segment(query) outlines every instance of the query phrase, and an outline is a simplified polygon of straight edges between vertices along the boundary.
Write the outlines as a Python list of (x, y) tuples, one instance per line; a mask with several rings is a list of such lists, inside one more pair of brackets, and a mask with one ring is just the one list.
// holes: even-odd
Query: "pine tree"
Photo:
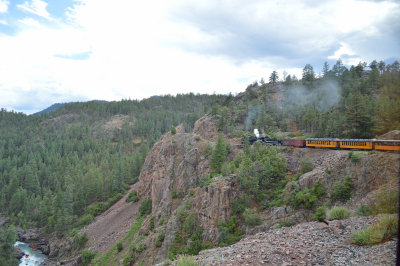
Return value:
[(226, 146), (225, 146), (223, 134), (221, 133), (218, 138), (217, 141), (215, 148), (212, 155), (211, 162), (211, 169), (216, 173), (220, 173), (222, 165), (226, 157)]

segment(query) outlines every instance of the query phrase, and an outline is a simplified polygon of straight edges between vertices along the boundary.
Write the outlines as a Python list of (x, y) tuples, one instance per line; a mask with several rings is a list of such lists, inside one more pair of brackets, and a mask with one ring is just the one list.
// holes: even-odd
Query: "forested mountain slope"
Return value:
[[(304, 67), (302, 79), (289, 75), (279, 82), (276, 71), (272, 73), (268, 83), (261, 81), (250, 84), (244, 92), (236, 96), (206, 95), (183, 95), (154, 97), (140, 101), (101, 102), (97, 101), (67, 104), (50, 113), (39, 116), (29, 116), (4, 110), (0, 110), (0, 203), (2, 214), (9, 217), (9, 222), (24, 228), (42, 228), (45, 233), (71, 243), (70, 249), (62, 254), (79, 255), (85, 260), (93, 257), (91, 251), (80, 251), (83, 247), (101, 252), (95, 259), (96, 263), (105, 265), (124, 261), (124, 264), (160, 262), (167, 258), (174, 259), (181, 254), (196, 254), (202, 249), (233, 244), (246, 234), (268, 229), (290, 218), (290, 222), (300, 222), (312, 219), (313, 215), (324, 208), (325, 212), (336, 204), (344, 204), (353, 209), (361, 206), (357, 203), (349, 203), (352, 198), (370, 204), (379, 191), (396, 192), (392, 185), (396, 171), (389, 170), (387, 179), (379, 175), (384, 172), (379, 166), (386, 162), (391, 170), (399, 157), (394, 154), (389, 155), (322, 151), (316, 158), (310, 153), (303, 153), (297, 149), (242, 145), (242, 139), (256, 128), (270, 137), (284, 138), (327, 137), (356, 138), (371, 138), (395, 129), (400, 129), (400, 74), (398, 61), (390, 65), (374, 61), (368, 67), (361, 63), (348, 69), (339, 61), (331, 68), (326, 64), (322, 75), (317, 76), (310, 64)], [(110, 223), (120, 210), (129, 223), (121, 229), (126, 235), (117, 234), (118, 225), (111, 225), (109, 231), (95, 232), (97, 228), (106, 228), (101, 219)], [(371, 173), (380, 184), (372, 183), (366, 188), (361, 184), (365, 178), (365, 173)], [(333, 159), (337, 164), (326, 164), (317, 157)], [(345, 195), (334, 192), (341, 182), (347, 186), (341, 188)], [(102, 246), (95, 240), (99, 237), (110, 242)], [(108, 239), (106, 233), (116, 234)], [(378, 214), (378, 207), (370, 206)], [(378, 167), (368, 167), (367, 162)], [(122, 198), (128, 190), (132, 193)]]
[[(59, 237), (65, 235), (74, 227), (81, 227), (110, 206), (124, 194), (129, 185), (135, 183), (148, 151), (157, 139), (174, 125), (182, 123), (190, 130), (195, 122), (214, 102), (223, 100), (225, 96), (188, 94), (184, 95), (156, 97), (140, 101), (126, 100), (119, 102), (100, 102), (96, 101), (64, 105), (53, 112), (39, 116), (30, 116), (1, 109), (0, 114), (0, 200), (1, 212), (10, 218), (11, 223), (24, 228), (36, 227), (43, 228), (46, 233), (56, 232)], [(88, 204), (98, 203), (87, 210)]]

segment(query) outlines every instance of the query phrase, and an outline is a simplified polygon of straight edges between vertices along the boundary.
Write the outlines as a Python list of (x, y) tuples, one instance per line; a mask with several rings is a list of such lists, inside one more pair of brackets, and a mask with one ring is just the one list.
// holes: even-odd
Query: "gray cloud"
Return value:
[[(188, 4), (174, 11), (174, 18), (181, 23), (186, 23), (196, 28), (206, 35), (211, 36), (212, 43), (205, 40), (201, 42), (182, 42), (178, 44), (184, 49), (201, 54), (220, 55), (228, 57), (239, 63), (251, 60), (266, 60), (275, 65), (290, 67), (301, 67), (307, 63), (316, 64), (321, 67), (321, 62), (341, 47), (341, 42), (350, 42), (357, 56), (370, 58), (369, 54), (380, 55), (383, 60), (387, 54), (393, 55), (399, 52), (399, 4), (389, 16), (375, 25), (376, 33), (372, 34), (367, 32), (357, 31), (352, 31), (347, 34), (335, 32), (326, 21), (324, 16), (329, 14), (329, 10), (325, 10), (325, 1), (311, 1), (302, 1), (302, 10), (296, 10), (288, 4), (284, 6), (278, 3), (271, 5), (264, 6), (262, 1), (233, 2), (232, 7), (217, 1), (207, 5), (199, 6)], [(382, 41), (381, 45), (376, 47), (378, 40)], [(383, 51), (377, 53), (378, 48)], [(359, 11), (355, 10), (355, 15)]]

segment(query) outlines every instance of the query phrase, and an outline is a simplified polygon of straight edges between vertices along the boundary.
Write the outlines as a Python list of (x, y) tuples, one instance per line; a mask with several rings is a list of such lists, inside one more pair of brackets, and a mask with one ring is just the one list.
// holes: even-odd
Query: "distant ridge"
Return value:
[[(55, 111), (61, 107), (67, 104), (71, 104), (76, 103), (78, 102), (69, 102), (67, 103), (56, 103), (43, 110), (33, 114), (31, 115), (37, 116), (41, 116), (39, 115), (50, 113)], [(95, 102), (107, 102), (104, 100), (92, 100)]]
[(40, 115), (49, 113), (55, 111), (62, 106), (66, 104), (69, 104), (73, 102), (68, 102), (70, 103), (56, 103), (41, 111), (33, 114), (32, 115), (36, 116), (40, 116)]

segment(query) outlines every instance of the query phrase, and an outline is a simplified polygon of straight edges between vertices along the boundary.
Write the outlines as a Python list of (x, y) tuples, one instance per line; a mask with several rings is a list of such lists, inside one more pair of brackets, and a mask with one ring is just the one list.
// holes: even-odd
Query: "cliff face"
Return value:
[[(203, 240), (216, 244), (218, 240), (218, 222), (227, 220), (231, 215), (231, 202), (237, 195), (232, 177), (222, 177), (213, 179), (213, 184), (204, 188), (199, 187), (199, 181), (202, 176), (210, 173), (210, 146), (218, 136), (215, 124), (210, 118), (204, 117), (195, 123), (194, 133), (185, 133), (182, 126), (177, 126), (177, 134), (173, 135), (170, 132), (162, 136), (149, 153), (143, 166), (139, 177), (138, 192), (141, 198), (150, 198), (152, 202), (152, 215), (156, 225), (161, 219), (167, 221), (165, 228), (165, 240), (154, 257), (157, 263), (167, 258), (169, 245), (174, 242), (176, 233), (180, 229), (176, 219), (178, 206), (185, 206), (190, 200), (191, 210), (196, 216), (196, 224), (203, 228)], [(172, 198), (172, 194), (181, 194), (176, 199)], [(145, 221), (145, 229), (148, 221)]]

